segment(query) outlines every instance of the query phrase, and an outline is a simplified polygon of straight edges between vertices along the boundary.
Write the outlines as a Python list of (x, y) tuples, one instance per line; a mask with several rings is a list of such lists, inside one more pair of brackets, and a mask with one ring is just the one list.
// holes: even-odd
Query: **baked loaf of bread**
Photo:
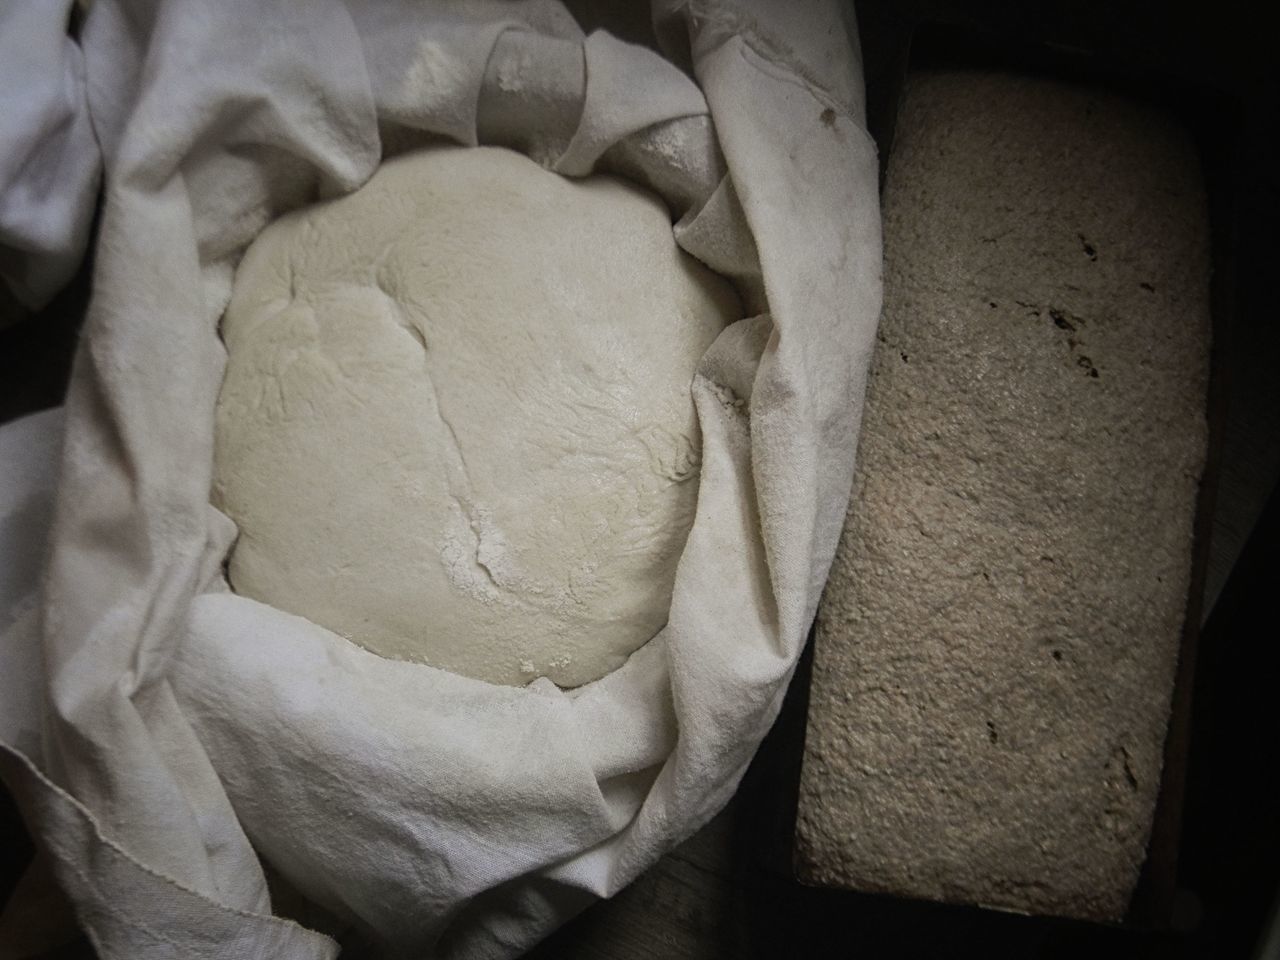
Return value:
[(1109, 921), (1123, 916), (1139, 877), (1160, 785), (1163, 748), (1191, 574), (1194, 518), (1208, 431), (1205, 413), (1210, 334), (1207, 200), (1194, 146), (1185, 130), (1158, 109), (1099, 90), (1033, 77), (960, 71), (912, 74), (905, 88), (884, 191), (885, 301), (868, 389), (851, 505), (819, 613), (797, 828), (800, 872), (811, 883)]

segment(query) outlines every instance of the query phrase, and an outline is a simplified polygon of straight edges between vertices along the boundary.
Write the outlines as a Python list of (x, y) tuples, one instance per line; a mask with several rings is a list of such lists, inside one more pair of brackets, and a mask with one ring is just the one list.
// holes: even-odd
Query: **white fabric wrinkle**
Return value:
[[(806, 634), (845, 510), (867, 361), (879, 307), (878, 177), (856, 104), (839, 85), (857, 57), (840, 35), (768, 25), (783, 43), (754, 45), (730, 31), (763, 20), (756, 2), (666, 5), (654, 14), (662, 36), (689, 36), (696, 81), (653, 53), (595, 34), (586, 41), (558, 2), (468, 6), (468, 17), (444, 16), (436, 5), (97, 0), (84, 29), (85, 89), (108, 175), (97, 282), (65, 414), (41, 637), (22, 596), (0, 597), (0, 766), (103, 957), (334, 957), (330, 940), (269, 915), (259, 855), (313, 900), (373, 931), (396, 950), (449, 958), (514, 957), (598, 896), (613, 894), (704, 823), (729, 799), (775, 714)], [(215, 337), (241, 247), (274, 215), (318, 196), (356, 188), (380, 155), (380, 131), (535, 143), (534, 129), (578, 120), (539, 160), (573, 176), (616, 162), (625, 174), (659, 189), (678, 222), (678, 241), (741, 286), (757, 316), (727, 327), (705, 356), (692, 391), (704, 435), (696, 519), (678, 569), (667, 627), (615, 672), (576, 691), (498, 688), (411, 663), (391, 663), (299, 618), (230, 593), (219, 574), (230, 522), (209, 507), (212, 414), (226, 353)], [(0, 486), (0, 518), (20, 509), (29, 540), (44, 522), (34, 501)], [(39, 769), (22, 753), (44, 709), (50, 729)], [(7, 699), (14, 682), (46, 687), (43, 698)], [(839, 22), (835, 0), (807, 0), (824, 22)], [(483, 100), (514, 96), (483, 124)]]

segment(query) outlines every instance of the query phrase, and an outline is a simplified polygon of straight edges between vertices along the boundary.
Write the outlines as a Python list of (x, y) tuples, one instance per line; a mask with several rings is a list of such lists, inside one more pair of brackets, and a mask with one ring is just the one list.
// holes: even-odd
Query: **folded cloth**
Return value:
[(87, 107), (84, 64), (79, 47), (66, 33), (73, 0), (49, 0), (38, 3), (6, 3), (0, 6), (0, 283), (23, 308), (40, 309), (74, 274), (86, 250), (100, 177), (101, 161)]
[[(880, 257), (875, 152), (863, 126), (857, 63), (839, 5), (817, 0), (797, 20), (770, 2), (656, 3), (653, 22), (664, 53), (581, 31), (559, 3), (228, 2), (96, 0), (83, 34), (89, 108), (104, 151), (105, 193), (94, 293), (68, 396), (48, 533), (27, 487), (0, 486), (0, 530), (25, 529), (25, 547), (2, 545), (18, 586), (2, 594), (0, 767), (103, 957), (329, 957), (334, 941), (272, 915), (259, 856), (312, 900), (397, 950), (442, 957), (513, 957), (597, 897), (612, 895), (726, 803), (775, 715), (802, 646), (838, 539), (849, 490), (864, 381), (878, 315)], [(383, 156), (437, 138), (514, 145), (567, 176), (608, 169), (644, 182), (669, 202), (678, 243), (737, 282), (758, 314), (727, 327), (702, 359), (692, 389), (704, 441), (697, 516), (679, 565), (667, 628), (614, 673), (577, 690), (496, 687), (420, 665), (386, 661), (307, 621), (228, 592), (221, 570), (235, 527), (209, 505), (213, 414), (225, 356), (216, 332), (238, 256), (263, 226), (287, 208), (358, 188)], [(49, 445), (55, 419), (6, 427), (0, 436), (18, 459)], [(32, 547), (45, 543), (41, 588), (32, 596)]]

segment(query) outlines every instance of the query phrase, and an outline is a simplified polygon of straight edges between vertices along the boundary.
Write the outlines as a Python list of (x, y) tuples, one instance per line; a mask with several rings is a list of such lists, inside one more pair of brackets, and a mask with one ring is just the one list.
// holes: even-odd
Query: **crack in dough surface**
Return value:
[(729, 284), (677, 249), (665, 208), (655, 196), (609, 177), (570, 181), (509, 150), (439, 147), (389, 160), (357, 193), (282, 217), (263, 232), (245, 253), (222, 327), (229, 362), (217, 412), (214, 500), (241, 528), (228, 572), (235, 591), (303, 616), (385, 657), (417, 661), (494, 683), (521, 684), (543, 675), (566, 687), (607, 674), (664, 626), (676, 567), (696, 506), (699, 439), (689, 387), (698, 358), (741, 308)]

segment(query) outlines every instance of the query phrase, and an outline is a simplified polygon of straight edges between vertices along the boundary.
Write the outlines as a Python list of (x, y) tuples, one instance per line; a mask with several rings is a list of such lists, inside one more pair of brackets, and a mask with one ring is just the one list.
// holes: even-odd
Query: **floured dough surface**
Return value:
[(566, 687), (589, 682), (617, 667), (666, 623), (675, 571), (695, 511), (700, 441), (689, 387), (699, 357), (741, 309), (729, 285), (676, 248), (666, 210), (654, 196), (608, 177), (571, 182), (508, 150), (440, 147), (387, 161), (364, 187), (349, 196), (285, 216), (265, 229), (245, 254), (222, 328), (230, 359), (218, 406), (214, 500), (241, 529), (228, 571), (235, 591), (312, 620), (386, 657), (417, 661), (494, 683), (521, 684), (543, 675)]

